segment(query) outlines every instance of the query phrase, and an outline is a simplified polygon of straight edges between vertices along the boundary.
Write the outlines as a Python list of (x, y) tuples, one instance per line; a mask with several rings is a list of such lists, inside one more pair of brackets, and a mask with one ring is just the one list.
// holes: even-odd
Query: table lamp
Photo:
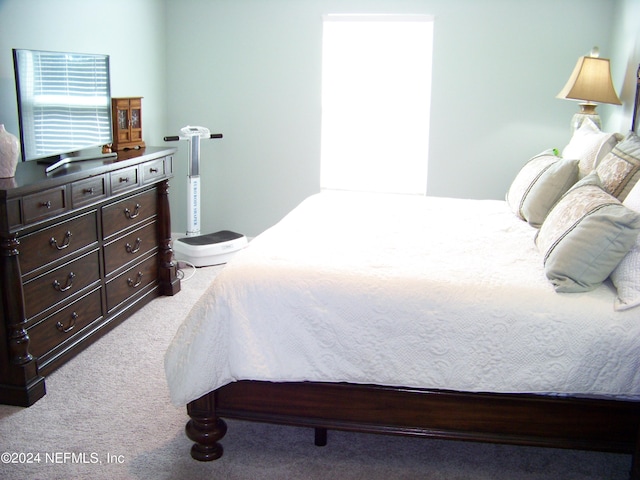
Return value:
[(601, 121), (596, 109), (598, 103), (603, 103), (621, 105), (621, 102), (613, 86), (610, 70), (610, 64), (609, 59), (599, 58), (599, 47), (594, 47), (588, 56), (580, 56), (568, 81), (556, 98), (575, 100), (580, 100), (580, 111), (573, 116), (571, 123), (572, 132), (578, 128), (586, 118), (590, 118), (601, 129)]

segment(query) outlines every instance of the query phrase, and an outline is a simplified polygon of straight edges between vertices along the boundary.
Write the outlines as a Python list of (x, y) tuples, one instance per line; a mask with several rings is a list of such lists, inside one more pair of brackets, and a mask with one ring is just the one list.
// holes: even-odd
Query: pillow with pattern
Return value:
[(640, 139), (634, 132), (629, 132), (625, 138), (612, 149), (610, 153), (605, 156), (596, 168), (596, 171), (601, 179), (603, 187), (607, 192), (623, 201), (640, 178)]
[(600, 181), (596, 173), (592, 172), (568, 191), (551, 210), (536, 235), (535, 242), (544, 259), (545, 273), (557, 292), (578, 292), (592, 290), (605, 281), (634, 244), (640, 232), (640, 214), (628, 208), (617, 199), (602, 189)]

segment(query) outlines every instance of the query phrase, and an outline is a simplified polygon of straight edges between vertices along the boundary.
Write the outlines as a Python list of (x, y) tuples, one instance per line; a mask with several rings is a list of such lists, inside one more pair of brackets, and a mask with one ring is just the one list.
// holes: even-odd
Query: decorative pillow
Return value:
[[(617, 297), (614, 303), (615, 310), (626, 310), (640, 305), (640, 237), (638, 237), (635, 244), (614, 270), (611, 275), (611, 279), (617, 290)], [(640, 213), (640, 182), (638, 182), (635, 187), (631, 190), (623, 203), (629, 208)]]
[(629, 132), (629, 134), (606, 155), (598, 165), (596, 170), (602, 181), (603, 188), (621, 201), (624, 201), (630, 190), (633, 188), (640, 178), (640, 139), (634, 132)]
[(592, 290), (605, 280), (628, 252), (636, 240), (640, 229), (640, 215), (621, 204), (621, 202), (601, 188), (597, 174), (593, 172), (573, 186), (551, 210), (537, 234), (535, 241), (544, 258), (545, 272), (557, 292), (578, 292)]
[(512, 183), (506, 197), (507, 202), (514, 213), (521, 219), (526, 221), (534, 227), (539, 227), (543, 222), (549, 211), (558, 200), (578, 179), (578, 160), (571, 160), (561, 159), (550, 151), (546, 151), (530, 159), (522, 168)]
[(592, 120), (587, 118), (582, 124), (574, 133), (569, 143), (562, 151), (562, 157), (579, 159), (579, 178), (582, 178), (595, 169), (600, 160), (606, 156), (618, 142), (618, 140), (615, 134), (602, 132)]

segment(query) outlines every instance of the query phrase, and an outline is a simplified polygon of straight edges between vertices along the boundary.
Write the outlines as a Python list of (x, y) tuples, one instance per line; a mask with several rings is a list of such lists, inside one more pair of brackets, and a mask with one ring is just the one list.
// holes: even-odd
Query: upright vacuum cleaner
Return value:
[(174, 256), (177, 261), (183, 261), (198, 267), (216, 265), (227, 263), (232, 256), (247, 245), (247, 238), (242, 234), (226, 230), (200, 235), (200, 143), (201, 139), (223, 138), (223, 134), (211, 134), (208, 128), (197, 126), (186, 126), (181, 129), (181, 136), (165, 136), (164, 141), (171, 141), (186, 140), (189, 145), (189, 160), (187, 218), (188, 225), (185, 237), (174, 240), (173, 244)]

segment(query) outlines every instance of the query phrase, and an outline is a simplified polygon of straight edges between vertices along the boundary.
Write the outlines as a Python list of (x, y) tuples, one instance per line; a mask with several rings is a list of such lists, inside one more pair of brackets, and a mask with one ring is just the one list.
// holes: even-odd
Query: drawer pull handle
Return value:
[(142, 281), (143, 273), (139, 271), (135, 282), (130, 278), (127, 279), (127, 283), (129, 287), (134, 288), (136, 288), (141, 285)]
[(66, 284), (63, 288), (58, 280), (54, 280), (53, 284), (53, 288), (58, 291), (61, 292), (65, 292), (72, 288), (73, 284), (73, 279), (75, 278), (75, 274), (72, 272), (70, 272), (67, 278)]
[(70, 321), (69, 326), (65, 327), (61, 322), (56, 322), (56, 327), (59, 331), (63, 333), (67, 333), (71, 331), (75, 326), (76, 319), (77, 319), (79, 315), (74, 311), (71, 316), (71, 320)]
[(142, 241), (138, 236), (135, 243), (132, 247), (131, 244), (127, 243), (125, 248), (128, 253), (133, 254), (137, 253), (140, 249)]
[(44, 202), (41, 202), (40, 205), (42, 207), (44, 207), (48, 209), (51, 208), (52, 203), (50, 202), (52, 201), (48, 201)]
[(120, 183), (127, 183), (129, 180), (129, 178), (127, 177), (120, 177), (119, 180)]
[(92, 195), (95, 191), (95, 188), (91, 187), (92, 188), (87, 188), (83, 189), (83, 193), (86, 194)]
[(159, 171), (159, 169), (157, 168), (152, 168), (154, 167), (150, 168), (150, 173), (158, 173)]
[(58, 243), (55, 237), (51, 237), (50, 241), (49, 242), (51, 246), (56, 248), (58, 250), (62, 250), (68, 247), (70, 243), (70, 239), (72, 235), (73, 234), (69, 231), (68, 230), (65, 234), (65, 238), (62, 244), (58, 246)]
[(139, 215), (141, 206), (140, 204), (136, 203), (133, 213), (127, 208), (125, 208), (124, 212), (126, 217), (129, 219), (133, 219), (137, 217)]

